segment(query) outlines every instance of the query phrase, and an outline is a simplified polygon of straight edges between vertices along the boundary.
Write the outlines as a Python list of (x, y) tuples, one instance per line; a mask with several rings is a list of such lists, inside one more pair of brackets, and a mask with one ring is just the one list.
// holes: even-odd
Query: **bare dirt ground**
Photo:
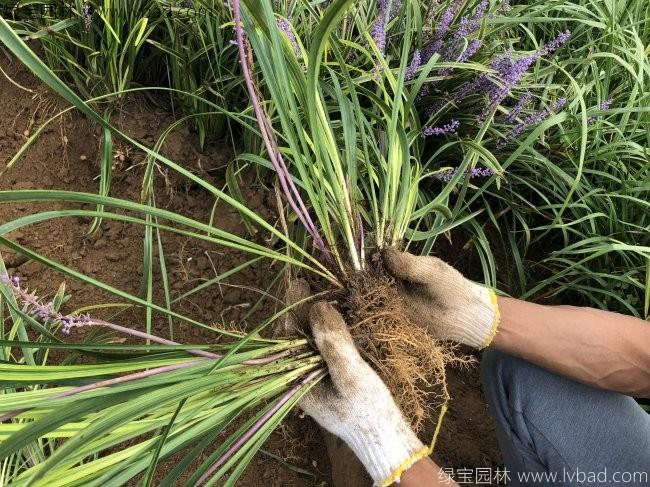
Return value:
[[(4, 114), (0, 118), (0, 189), (56, 189), (98, 192), (100, 129), (73, 111), (48, 127), (37, 141), (13, 167), (5, 171), (5, 164), (26, 140), (43, 122), (66, 106), (18, 63), (0, 52), (0, 66), (22, 89), (0, 76), (0, 105)], [(143, 229), (116, 222), (103, 222), (98, 233), (87, 235), (91, 221), (78, 218), (68, 218), (34, 225), (14, 232), (8, 237), (33, 250), (120, 289), (137, 294), (141, 288), (142, 277)], [(451, 402), (433, 458), (442, 466), (460, 468), (493, 467), (501, 463), (492, 426), (480, 389), (477, 369), (450, 372)], [(312, 473), (308, 475), (292, 470), (267, 454), (258, 454), (239, 484), (249, 486), (332, 486), (332, 471), (321, 434), (314, 422), (294, 412), (270, 438), (263, 449), (287, 462)], [(279, 270), (270, 263), (247, 269), (228, 280), (228, 284), (193, 295), (181, 303), (180, 312), (208, 323), (237, 323), (260, 295), (248, 286), (264, 288)], [(231, 250), (200, 244), (177, 235), (164, 235), (163, 242), (171, 288), (175, 298), (203, 281), (246, 260), (246, 256)], [(67, 305), (70, 310), (83, 306), (118, 302), (117, 298), (98, 289), (81, 284), (0, 248), (0, 252), (10, 272), (23, 277), (28, 285), (43, 294), (53, 293), (64, 280), (71, 298)], [(186, 128), (173, 132), (163, 147), (166, 156), (220, 187), (224, 184), (225, 167), (234, 153), (224, 145), (210, 145), (201, 151), (191, 130)], [(157, 205), (207, 222), (215, 201), (203, 189), (183, 183), (172, 175), (157, 172), (155, 180)], [(117, 111), (113, 121), (129, 135), (151, 147), (159, 135), (173, 120), (165, 108), (144, 99), (132, 99)], [(111, 195), (138, 201), (143, 172), (144, 155), (116, 140)], [(270, 220), (274, 218), (275, 197), (251, 177), (244, 191), (248, 204)], [(24, 214), (63, 208), (65, 203), (42, 204), (0, 204), (0, 223)], [(144, 311), (131, 309), (125, 313), (110, 315), (97, 311), (96, 315), (133, 328), (144, 328)], [(217, 205), (218, 227), (241, 233), (243, 227), (240, 215), (224, 205)], [(186, 343), (197, 343), (202, 334), (194, 328), (175, 322), (174, 339)], [(254, 322), (273, 311), (274, 303), (269, 299), (249, 321)], [(168, 322), (157, 317), (155, 333), (169, 337)], [(159, 275), (155, 275), (155, 302), (164, 302)], [(422, 439), (427, 441), (432, 432), (432, 425), (427, 425)], [(160, 466), (161, 474), (174, 463), (171, 459)]]

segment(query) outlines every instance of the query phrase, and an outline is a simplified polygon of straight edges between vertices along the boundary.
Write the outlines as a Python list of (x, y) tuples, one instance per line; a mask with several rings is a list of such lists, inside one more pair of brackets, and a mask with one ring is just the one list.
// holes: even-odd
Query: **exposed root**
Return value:
[[(394, 280), (384, 271), (380, 260), (373, 260), (372, 270), (346, 273), (346, 288), (342, 291), (332, 291), (331, 298), (335, 299), (344, 315), (354, 342), (363, 357), (379, 375), (389, 389), (407, 419), (416, 432), (422, 428), (426, 419), (435, 417), (435, 413), (450, 398), (446, 378), (446, 365), (468, 366), (476, 361), (473, 357), (459, 353), (458, 346), (448, 342), (435, 340), (424, 327), (410, 321)], [(307, 315), (310, 304), (297, 308), (276, 326), (273, 336), (308, 335)], [(287, 303), (297, 302), (307, 297), (316, 289), (320, 291), (328, 290), (328, 284), (321, 281), (308, 282), (297, 280), (294, 286), (289, 285), (285, 297)]]
[(436, 408), (449, 398), (445, 370), (446, 364), (467, 365), (473, 361), (472, 357), (459, 355), (456, 346), (433, 339), (425, 328), (411, 322), (404, 311), (403, 304), (392, 279), (381, 271), (351, 274), (345, 301), (351, 333), (364, 359), (370, 363), (384, 381), (413, 428), (418, 431), (427, 417), (431, 416)]

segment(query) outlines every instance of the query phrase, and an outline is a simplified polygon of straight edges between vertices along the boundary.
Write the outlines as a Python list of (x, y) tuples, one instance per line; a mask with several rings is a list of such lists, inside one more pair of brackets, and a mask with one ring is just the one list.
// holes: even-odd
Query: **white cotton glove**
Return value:
[(500, 319), (496, 296), (493, 290), (477, 284), (463, 277), (461, 273), (441, 260), (430, 256), (417, 256), (392, 248), (383, 250), (382, 258), (388, 272), (396, 278), (406, 310), (414, 324), (420, 324), (426, 328), (434, 338), (456, 341), (480, 349), (488, 346), (496, 334)]
[(387, 486), (398, 480), (403, 472), (417, 461), (428, 455), (428, 448), (419, 440), (406, 421), (387, 388), (379, 377), (361, 357), (354, 344), (343, 318), (330, 303), (318, 302), (312, 306), (309, 315), (311, 330), (317, 346), (329, 369), (329, 378), (316, 386), (301, 400), (300, 407), (325, 429), (343, 439), (363, 464), (376, 485)]
[[(411, 429), (383, 382), (361, 357), (354, 344), (343, 318), (332, 305), (322, 301), (313, 305), (307, 314), (306, 307), (298, 307), (284, 326), (294, 331), (299, 322), (309, 322), (316, 345), (329, 369), (329, 376), (311, 389), (301, 400), (300, 407), (322, 427), (341, 438), (357, 456), (373, 480), (374, 485), (387, 486), (399, 480), (402, 473), (419, 460), (427, 456), (429, 452)], [(310, 294), (305, 282), (295, 281), (287, 291), (287, 302), (296, 302)]]

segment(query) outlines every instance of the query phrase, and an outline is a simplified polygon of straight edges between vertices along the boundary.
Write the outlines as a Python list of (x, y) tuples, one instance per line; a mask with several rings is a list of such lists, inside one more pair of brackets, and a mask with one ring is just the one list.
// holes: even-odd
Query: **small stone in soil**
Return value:
[(114, 252), (106, 255), (106, 258), (108, 261), (115, 262), (119, 261), (121, 257), (119, 253), (115, 252)]

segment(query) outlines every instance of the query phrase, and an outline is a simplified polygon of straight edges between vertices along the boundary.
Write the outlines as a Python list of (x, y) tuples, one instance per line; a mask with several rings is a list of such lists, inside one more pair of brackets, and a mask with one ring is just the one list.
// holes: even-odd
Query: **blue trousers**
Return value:
[(481, 380), (490, 411), (496, 423), (497, 436), (507, 470), (508, 486), (622, 486), (631, 487), (650, 486), (650, 416), (632, 398), (619, 394), (595, 389), (548, 372), (527, 362), (492, 350), (485, 351), (481, 363)]

